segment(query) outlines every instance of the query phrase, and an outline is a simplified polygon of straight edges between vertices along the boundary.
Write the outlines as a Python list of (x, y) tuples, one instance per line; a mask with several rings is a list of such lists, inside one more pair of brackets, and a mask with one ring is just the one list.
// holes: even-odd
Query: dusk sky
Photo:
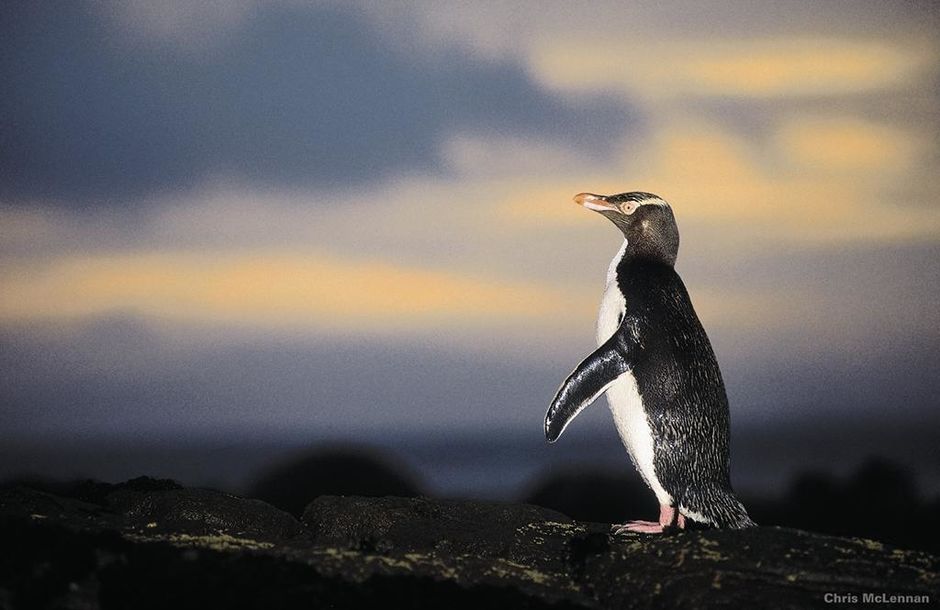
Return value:
[[(115, 0), (111, 2), (11, 2), (0, 13), (0, 442), (73, 436), (96, 439), (258, 435), (321, 438), (408, 432), (516, 432), (541, 436), (544, 411), (562, 379), (593, 347), (594, 322), (608, 262), (620, 246), (621, 236), (609, 221), (570, 202), (576, 192), (652, 191), (672, 203), (682, 238), (677, 266), (718, 355), (731, 401), (733, 426), (740, 430), (902, 420), (937, 426), (940, 389), (940, 10), (935, 2), (360, 2)], [(585, 439), (611, 422), (605, 406), (596, 405), (572, 424), (567, 434)]]

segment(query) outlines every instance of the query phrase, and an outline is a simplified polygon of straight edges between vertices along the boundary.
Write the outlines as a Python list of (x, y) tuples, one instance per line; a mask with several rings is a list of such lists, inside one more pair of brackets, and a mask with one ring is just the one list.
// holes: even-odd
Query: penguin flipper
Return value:
[(639, 346), (635, 329), (625, 333), (626, 319), (620, 329), (595, 351), (581, 362), (563, 383), (556, 394), (546, 414), (544, 425), (546, 439), (550, 442), (555, 442), (572, 419), (595, 400), (621, 375), (630, 370)]

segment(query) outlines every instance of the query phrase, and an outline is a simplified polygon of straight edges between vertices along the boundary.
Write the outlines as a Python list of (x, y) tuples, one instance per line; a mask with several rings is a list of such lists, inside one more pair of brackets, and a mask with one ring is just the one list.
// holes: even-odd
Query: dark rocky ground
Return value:
[(765, 527), (742, 531), (691, 531), (665, 537), (636, 535), (611, 538), (607, 524), (576, 522), (560, 513), (529, 505), (387, 497), (321, 496), (308, 505), (301, 520), (266, 503), (209, 490), (183, 488), (172, 482), (142, 478), (118, 485), (88, 483), (71, 490), (68, 497), (21, 486), (0, 491), (0, 608), (344, 608), (348, 607), (473, 608), (811, 607), (824, 605), (825, 593), (929, 596), (934, 604), (940, 597), (940, 559), (925, 552), (900, 550), (869, 540), (831, 537), (792, 529)]

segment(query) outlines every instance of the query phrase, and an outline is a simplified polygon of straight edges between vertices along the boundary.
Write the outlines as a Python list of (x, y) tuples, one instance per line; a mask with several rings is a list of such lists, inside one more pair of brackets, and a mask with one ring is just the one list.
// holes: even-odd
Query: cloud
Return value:
[(679, 78), (690, 83), (691, 93), (701, 91), (715, 95), (768, 97), (775, 96), (827, 95), (884, 89), (903, 84), (922, 74), (932, 55), (929, 51), (919, 53), (903, 47), (866, 42), (796, 39), (741, 44), (739, 48), (720, 49), (695, 55), (687, 71), (680, 71)]
[(265, 251), (230, 254), (179, 253), (129, 254), (118, 256), (79, 256), (38, 264), (6, 265), (0, 269), (5, 289), (0, 301), (0, 318), (7, 322), (95, 316), (112, 311), (124, 311), (164, 320), (288, 328), (314, 329), (322, 333), (338, 332), (393, 333), (413, 326), (425, 331), (436, 327), (473, 327), (490, 320), (524, 319), (532, 323), (557, 317), (573, 300), (546, 287), (495, 280), (476, 279), (441, 271), (402, 267), (379, 261), (342, 261), (314, 255)]
[(637, 119), (625, 103), (600, 96), (576, 101), (564, 100), (540, 87), (517, 61), (480, 60), (453, 46), (420, 56), (390, 45), (369, 21), (339, 7), (266, 4), (233, 19), (212, 53), (195, 54), (169, 45), (137, 44), (91, 4), (19, 3), (7, 9), (0, 38), (0, 80), (6, 85), (0, 108), (5, 124), (0, 156), (0, 199), (11, 205), (47, 200), (80, 207), (108, 204), (117, 207), (144, 205), (150, 196), (185, 191), (217, 176), (262, 186), (290, 188), (372, 183), (402, 172), (444, 172), (438, 153), (444, 138), (462, 130), (562, 139), (589, 154), (598, 154)]
[(807, 171), (848, 172), (870, 176), (902, 174), (914, 170), (919, 158), (927, 155), (930, 147), (918, 137), (906, 130), (853, 117), (805, 117), (793, 118), (783, 123), (777, 132), (778, 144), (791, 161)]
[[(929, 158), (931, 148), (903, 130), (865, 122), (851, 117), (838, 116), (822, 119), (789, 118), (781, 122), (774, 136), (758, 143), (735, 134), (713, 121), (680, 119), (660, 124), (648, 140), (624, 142), (617, 166), (592, 173), (562, 172), (529, 190), (523, 183), (503, 190), (497, 212), (521, 231), (543, 232), (553, 228), (578, 229), (595, 220), (572, 205), (564, 205), (571, 193), (585, 190), (606, 193), (644, 189), (664, 196), (674, 207), (681, 227), (696, 233), (722, 233), (728, 249), (742, 252), (768, 242), (796, 244), (835, 244), (861, 240), (893, 242), (936, 237), (940, 232), (940, 211), (929, 203), (940, 189), (936, 179), (919, 175), (918, 153)], [(734, 235), (727, 235), (725, 229), (734, 226)]]
[(257, 13), (261, 6), (259, 0), (209, 0), (194, 3), (183, 0), (107, 0), (96, 7), (102, 17), (111, 21), (126, 38), (125, 43), (133, 45), (145, 44), (175, 46), (188, 52), (203, 54), (216, 52), (228, 42), (228, 38), (236, 36), (240, 28)]
[(544, 42), (531, 50), (530, 63), (540, 82), (557, 89), (579, 92), (605, 90), (621, 92), (628, 96), (661, 99), (689, 96), (747, 97), (754, 98), (815, 96), (859, 93), (899, 87), (913, 82), (936, 65), (934, 48), (905, 41), (898, 42), (794, 38), (689, 42), (685, 41), (632, 38), (621, 42), (607, 41), (602, 44), (586, 44), (579, 40)]
[[(583, 337), (588, 348), (594, 310), (608, 262), (621, 240), (613, 225), (569, 202), (571, 194), (585, 190), (612, 192), (632, 188), (655, 190), (674, 203), (683, 237), (679, 264), (701, 317), (711, 329), (785, 332), (794, 327), (796, 317), (821, 305), (794, 280), (784, 296), (781, 286), (749, 286), (746, 277), (715, 281), (718, 268), (736, 268), (767, 247), (783, 253), (810, 248), (824, 252), (850, 245), (934, 239), (940, 229), (938, 211), (928, 204), (902, 207), (892, 193), (903, 193), (911, 171), (902, 153), (886, 171), (855, 162), (833, 168), (801, 155), (793, 135), (821, 133), (828, 143), (853, 146), (838, 139), (845, 129), (899, 152), (917, 144), (905, 131), (848, 118), (802, 121), (792, 115), (780, 123), (779, 134), (760, 145), (708, 122), (676, 121), (657, 130), (646, 142), (626, 141), (609, 164), (596, 164), (572, 148), (521, 138), (487, 138), (462, 134), (448, 141), (439, 155), (452, 175), (412, 175), (365, 187), (288, 191), (221, 183), (147, 203), (147, 214), (123, 216), (112, 210), (73, 212), (0, 208), (7, 257), (7, 318), (92, 315), (117, 309), (183, 321), (269, 328), (305, 328), (311, 332), (384, 333), (415, 337), (445, 329), (452, 344), (471, 350), (483, 340), (466, 329), (542, 334), (541, 358), (573, 337)], [(752, 277), (779, 273), (779, 264), (769, 259)]]
[[(788, 242), (836, 243), (855, 240), (898, 241), (936, 236), (940, 230), (940, 211), (929, 205), (898, 208), (896, 198), (916, 179), (894, 166), (890, 142), (885, 142), (884, 156), (875, 167), (857, 163), (862, 151), (843, 152), (843, 161), (856, 161), (830, 166), (816, 163), (810, 171), (806, 170), (807, 157), (791, 167), (772, 158), (780, 152), (792, 161), (794, 152), (792, 142), (787, 141), (794, 129), (803, 134), (813, 126), (795, 128), (793, 123), (787, 123), (781, 139), (786, 143), (782, 152), (772, 147), (761, 149), (729, 134), (702, 124), (674, 124), (658, 133), (655, 153), (636, 168), (646, 183), (668, 184), (672, 199), (685, 207), (687, 217), (713, 225), (733, 222), (738, 228), (757, 230), (765, 238)], [(814, 138), (830, 135), (829, 144), (839, 146), (846, 143), (835, 141), (833, 133), (846, 124), (837, 120), (828, 127), (834, 131), (815, 132)], [(840, 132), (841, 136), (859, 140), (871, 137), (870, 131)], [(818, 147), (809, 156), (810, 163), (833, 149)], [(896, 149), (907, 148), (905, 140), (897, 140)]]
[(693, 3), (683, 0), (626, 3), (616, 0), (600, 0), (591, 3), (590, 11), (582, 10), (563, 0), (526, 0), (484, 7), (459, 0), (426, 0), (412, 3), (407, 8), (372, 2), (361, 2), (358, 7), (382, 29), (392, 34), (415, 29), (426, 43), (439, 46), (458, 42), (471, 48), (476, 53), (489, 57), (526, 56), (533, 47), (555, 43), (595, 50), (599, 53), (629, 45), (667, 53), (689, 41), (801, 39), (811, 41), (828, 39), (895, 42), (901, 40), (933, 41), (940, 16), (930, 2), (883, 3), (866, 0), (835, 0), (823, 3), (813, 0), (789, 0), (785, 2), (756, 2), (745, 6), (733, 0), (707, 0)]

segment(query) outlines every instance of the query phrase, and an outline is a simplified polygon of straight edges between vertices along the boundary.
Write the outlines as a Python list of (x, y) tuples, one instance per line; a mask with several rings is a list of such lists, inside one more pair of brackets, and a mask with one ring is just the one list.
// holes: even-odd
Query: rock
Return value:
[(106, 496), (106, 507), (123, 515), (125, 530), (145, 531), (150, 536), (160, 534), (201, 536), (224, 535), (264, 542), (277, 542), (295, 537), (302, 529), (300, 523), (289, 514), (259, 500), (246, 499), (215, 491), (199, 489), (180, 489), (145, 492), (122, 489)]
[(318, 544), (336, 545), (348, 552), (380, 552), (385, 557), (408, 560), (410, 570), (420, 571), (437, 562), (437, 575), (455, 574), (458, 581), (493, 583), (510, 580), (525, 593), (546, 599), (563, 600), (589, 607), (706, 607), (723, 604), (799, 608), (822, 603), (825, 593), (852, 591), (890, 592), (910, 590), (937, 597), (937, 559), (924, 553), (892, 550), (874, 541), (835, 538), (794, 530), (770, 527), (741, 530), (687, 532), (665, 537), (637, 535), (613, 538), (606, 524), (577, 523), (556, 512), (532, 506), (390, 498), (376, 499), (323, 497), (310, 504), (303, 518)]
[(286, 540), (297, 536), (302, 530), (301, 524), (290, 515), (263, 502), (207, 489), (186, 489), (175, 482), (143, 477), (116, 485), (90, 481), (79, 485), (72, 492), (75, 497), (61, 497), (45, 492), (19, 487), (0, 491), (0, 515), (27, 517), (33, 521), (46, 519), (77, 529), (114, 529), (125, 535), (146, 534), (148, 540), (159, 536), (227, 536), (267, 543)]
[(691, 531), (669, 536), (609, 536), (607, 524), (576, 522), (557, 512), (535, 506), (416, 498), (319, 497), (306, 508), (301, 523), (264, 502), (208, 491), (148, 481), (93, 488), (79, 500), (23, 488), (0, 490), (0, 608), (194, 608), (393, 607), (418, 608), (571, 608), (734, 607), (801, 608), (825, 605), (825, 594), (856, 595), (867, 593), (940, 597), (938, 559), (930, 554), (891, 548), (875, 542), (772, 527), (733, 531)]
[(45, 520), (77, 530), (90, 529), (98, 531), (105, 529), (117, 529), (121, 527), (121, 521), (118, 515), (112, 514), (100, 505), (69, 497), (58, 496), (51, 493), (24, 487), (14, 487), (0, 490), (0, 518), (6, 521), (20, 519), (31, 522), (40, 522)]
[(446, 555), (476, 555), (482, 557), (511, 556), (517, 551), (528, 530), (535, 524), (553, 522), (565, 527), (573, 525), (569, 518), (557, 512), (534, 506), (499, 503), (433, 500), (425, 498), (374, 498), (323, 496), (309, 504), (303, 516), (303, 521), (313, 534), (315, 543), (329, 546), (382, 551), (394, 549), (404, 552), (433, 552)]
[(183, 489), (182, 485), (170, 479), (158, 479), (146, 476), (142, 476), (117, 484), (112, 484), (91, 480), (86, 480), (73, 487), (68, 495), (91, 503), (106, 504), (108, 496), (124, 491), (143, 492), (166, 491)]

